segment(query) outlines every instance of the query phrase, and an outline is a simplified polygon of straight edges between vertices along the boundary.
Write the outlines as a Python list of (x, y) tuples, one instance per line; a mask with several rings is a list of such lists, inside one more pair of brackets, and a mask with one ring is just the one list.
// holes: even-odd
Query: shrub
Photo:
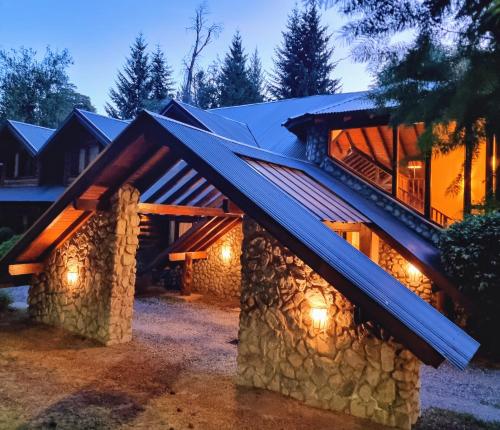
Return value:
[(0, 258), (2, 258), (14, 245), (18, 240), (21, 237), (17, 235), (14, 236), (0, 244)]
[(462, 221), (454, 224), (444, 232), (440, 241), (441, 257), (445, 270), (464, 294), (470, 298), (475, 305), (475, 310), (467, 318), (466, 328), (481, 342), (488, 352), (493, 352), (500, 357), (500, 344), (495, 337), (495, 331), (500, 325), (500, 212), (493, 212), (488, 214), (467, 217)]
[(14, 236), (16, 234), (15, 233), (11, 228), (7, 227), (0, 227), (0, 244), (8, 240)]
[(5, 311), (12, 303), (12, 300), (10, 296), (7, 292), (3, 291), (0, 290), (0, 313)]

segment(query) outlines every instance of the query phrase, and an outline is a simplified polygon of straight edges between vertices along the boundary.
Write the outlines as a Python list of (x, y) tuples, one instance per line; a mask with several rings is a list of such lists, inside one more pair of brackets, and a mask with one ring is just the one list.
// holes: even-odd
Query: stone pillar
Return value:
[(395, 278), (425, 301), (436, 307), (437, 305), (436, 297), (433, 291), (431, 281), (421, 273), (412, 269), (410, 264), (406, 259), (387, 243), (381, 240), (379, 241), (379, 265), (383, 268)]
[[(238, 356), (238, 384), (269, 389), (297, 399), (313, 406), (342, 412), (371, 420), (381, 424), (407, 429), (417, 420), (419, 413), (419, 375), (420, 363), (411, 352), (392, 340), (384, 341), (376, 337), (364, 326), (356, 325), (353, 315), (353, 305), (335, 289), (255, 222), (246, 218), (243, 225), (242, 272), (242, 288)], [(327, 319), (324, 325), (312, 321), (312, 308), (326, 309)]]
[(46, 261), (45, 271), (35, 277), (29, 295), (29, 314), (34, 320), (48, 324), (62, 327), (70, 331), (99, 341), (107, 345), (121, 343), (131, 340), (131, 327), (133, 307), (136, 266), (136, 253), (138, 245), (139, 219), (138, 213), (139, 191), (126, 184), (111, 199), (111, 209), (107, 211), (98, 211), (68, 240), (60, 247), (52, 252)]
[(238, 224), (207, 249), (207, 259), (199, 260), (195, 260), (193, 264), (193, 291), (200, 293), (213, 295), (225, 298), (240, 298), (241, 274), (241, 265), (240, 261), (242, 238), (242, 229), (241, 224)]
[(327, 126), (323, 124), (314, 124), (308, 128), (307, 132), (306, 141), (306, 158), (310, 161), (316, 164), (320, 165), (328, 156), (328, 152), (329, 130)]

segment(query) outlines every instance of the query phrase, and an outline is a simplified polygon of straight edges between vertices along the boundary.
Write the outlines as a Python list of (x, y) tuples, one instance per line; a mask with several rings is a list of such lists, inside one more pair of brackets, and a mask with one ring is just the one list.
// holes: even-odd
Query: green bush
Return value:
[(15, 232), (9, 227), (0, 227), (0, 244), (8, 240), (14, 236), (15, 234)]
[(470, 298), (474, 305), (474, 311), (467, 316), (466, 328), (482, 343), (485, 351), (500, 356), (500, 343), (495, 332), (500, 325), (500, 212), (493, 212), (485, 215), (470, 216), (460, 222), (454, 224), (445, 231), (440, 241), (441, 257), (445, 270), (464, 294)]
[(12, 299), (8, 293), (0, 290), (0, 313), (5, 311), (12, 303)]
[(21, 235), (16, 235), (14, 236), (0, 244), (0, 258), (2, 258), (14, 245), (19, 239)]

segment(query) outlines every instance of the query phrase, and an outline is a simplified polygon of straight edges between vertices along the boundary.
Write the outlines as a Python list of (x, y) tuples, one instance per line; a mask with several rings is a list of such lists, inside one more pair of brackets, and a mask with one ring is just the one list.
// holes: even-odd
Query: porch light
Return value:
[(75, 286), (78, 280), (78, 271), (77, 267), (73, 267), (75, 266), (69, 268), (66, 275), (67, 279), (67, 282), (69, 286)]
[(415, 282), (419, 281), (422, 274), (421, 273), (413, 264), (409, 263), (408, 262), (407, 271), (408, 275), (411, 282)]
[(230, 261), (232, 253), (230, 245), (226, 244), (224, 244), (221, 248), (221, 257), (222, 261), (226, 262), (226, 263)]
[(411, 160), (413, 161), (409, 161), (407, 166), (409, 170), (414, 170), (422, 169), (423, 167), (423, 162), (418, 160)]
[(328, 319), (328, 313), (326, 308), (312, 307), (311, 310), (311, 318), (313, 322), (313, 328), (319, 330), (325, 330)]

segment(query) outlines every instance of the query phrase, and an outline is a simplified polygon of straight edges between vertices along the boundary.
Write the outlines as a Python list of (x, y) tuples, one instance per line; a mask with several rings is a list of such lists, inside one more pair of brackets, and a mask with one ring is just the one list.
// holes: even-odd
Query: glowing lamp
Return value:
[(226, 262), (230, 261), (232, 252), (231, 251), (231, 247), (228, 245), (223, 245), (221, 249), (221, 257), (224, 262)]
[(415, 282), (419, 280), (421, 276), (421, 273), (413, 264), (409, 263), (408, 262), (407, 270), (408, 276), (409, 274), (410, 281)]
[(316, 329), (323, 330), (327, 327), (326, 326), (328, 318), (328, 313), (326, 308), (311, 307), (311, 318), (313, 322), (313, 328)]
[(415, 160), (411, 160), (413, 161), (409, 161), (407, 167), (412, 170), (422, 169), (423, 167), (423, 162), (421, 161)]
[(66, 277), (67, 277), (67, 281), (68, 285), (72, 286), (76, 285), (76, 284), (78, 280), (78, 273), (77, 268), (73, 267), (68, 269)]

